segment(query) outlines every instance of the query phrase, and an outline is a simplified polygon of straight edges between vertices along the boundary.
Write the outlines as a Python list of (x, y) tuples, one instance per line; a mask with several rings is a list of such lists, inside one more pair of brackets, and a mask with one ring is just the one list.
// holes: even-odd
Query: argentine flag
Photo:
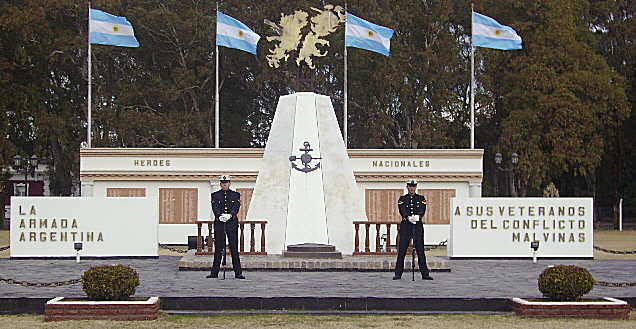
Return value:
[(117, 16), (95, 9), (90, 9), (89, 28), (89, 42), (92, 44), (97, 44), (127, 47), (139, 47), (139, 43), (135, 37), (133, 28), (130, 22), (124, 17)]
[(345, 46), (359, 48), (379, 53), (389, 57), (390, 54), (390, 40), (394, 32), (394, 30), (364, 20), (349, 13), (347, 13), (346, 19)]
[(492, 18), (475, 12), (472, 13), (472, 42), (473, 46), (505, 50), (522, 49), (522, 39), (512, 27), (502, 25)]
[(261, 37), (243, 23), (217, 10), (217, 24), (216, 45), (242, 50), (256, 55), (257, 44), (260, 38)]

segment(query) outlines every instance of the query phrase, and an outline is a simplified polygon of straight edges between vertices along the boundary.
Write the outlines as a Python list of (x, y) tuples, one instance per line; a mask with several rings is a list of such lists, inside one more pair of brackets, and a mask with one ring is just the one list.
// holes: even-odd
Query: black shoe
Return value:
[(246, 277), (241, 274), (239, 275), (235, 275), (235, 278), (238, 279), (246, 279)]
[(391, 279), (396, 280), (400, 280), (401, 278), (401, 276), (396, 275)]
[(422, 279), (425, 280), (435, 280), (428, 274), (424, 275), (422, 275)]
[(207, 275), (206, 278), (218, 278), (218, 274), (209, 274), (211, 275)]

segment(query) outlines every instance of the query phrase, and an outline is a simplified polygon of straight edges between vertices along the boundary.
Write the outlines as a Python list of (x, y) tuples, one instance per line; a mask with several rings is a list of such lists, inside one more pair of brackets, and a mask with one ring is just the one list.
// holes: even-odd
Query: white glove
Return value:
[(416, 224), (419, 220), (419, 215), (411, 215), (406, 218), (413, 224)]
[(219, 220), (223, 222), (227, 222), (232, 216), (229, 214), (221, 214), (223, 215), (219, 216)]

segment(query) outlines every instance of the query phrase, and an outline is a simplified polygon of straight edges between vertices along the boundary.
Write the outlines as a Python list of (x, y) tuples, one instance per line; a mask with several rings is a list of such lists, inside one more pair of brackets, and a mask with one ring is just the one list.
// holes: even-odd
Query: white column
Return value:
[(81, 181), (81, 196), (84, 197), (91, 197), (93, 196), (94, 188), (94, 181)]
[(482, 195), (482, 183), (480, 182), (469, 182), (469, 197), (474, 198), (480, 198)]

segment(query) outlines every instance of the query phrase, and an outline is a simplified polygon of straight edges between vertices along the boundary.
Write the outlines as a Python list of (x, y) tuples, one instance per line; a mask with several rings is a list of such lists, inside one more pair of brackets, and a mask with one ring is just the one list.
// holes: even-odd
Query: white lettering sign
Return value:
[(538, 257), (593, 257), (593, 198), (453, 198), (451, 209), (451, 236), (448, 252), (450, 257), (532, 257), (531, 241), (539, 241)]
[(11, 246), (10, 251), (11, 257), (75, 257), (74, 242), (83, 242), (83, 249), (80, 253), (81, 256), (112, 257), (123, 256), (158, 256), (158, 216), (155, 198), (98, 198), (86, 197), (82, 198), (70, 197), (11, 197)]

